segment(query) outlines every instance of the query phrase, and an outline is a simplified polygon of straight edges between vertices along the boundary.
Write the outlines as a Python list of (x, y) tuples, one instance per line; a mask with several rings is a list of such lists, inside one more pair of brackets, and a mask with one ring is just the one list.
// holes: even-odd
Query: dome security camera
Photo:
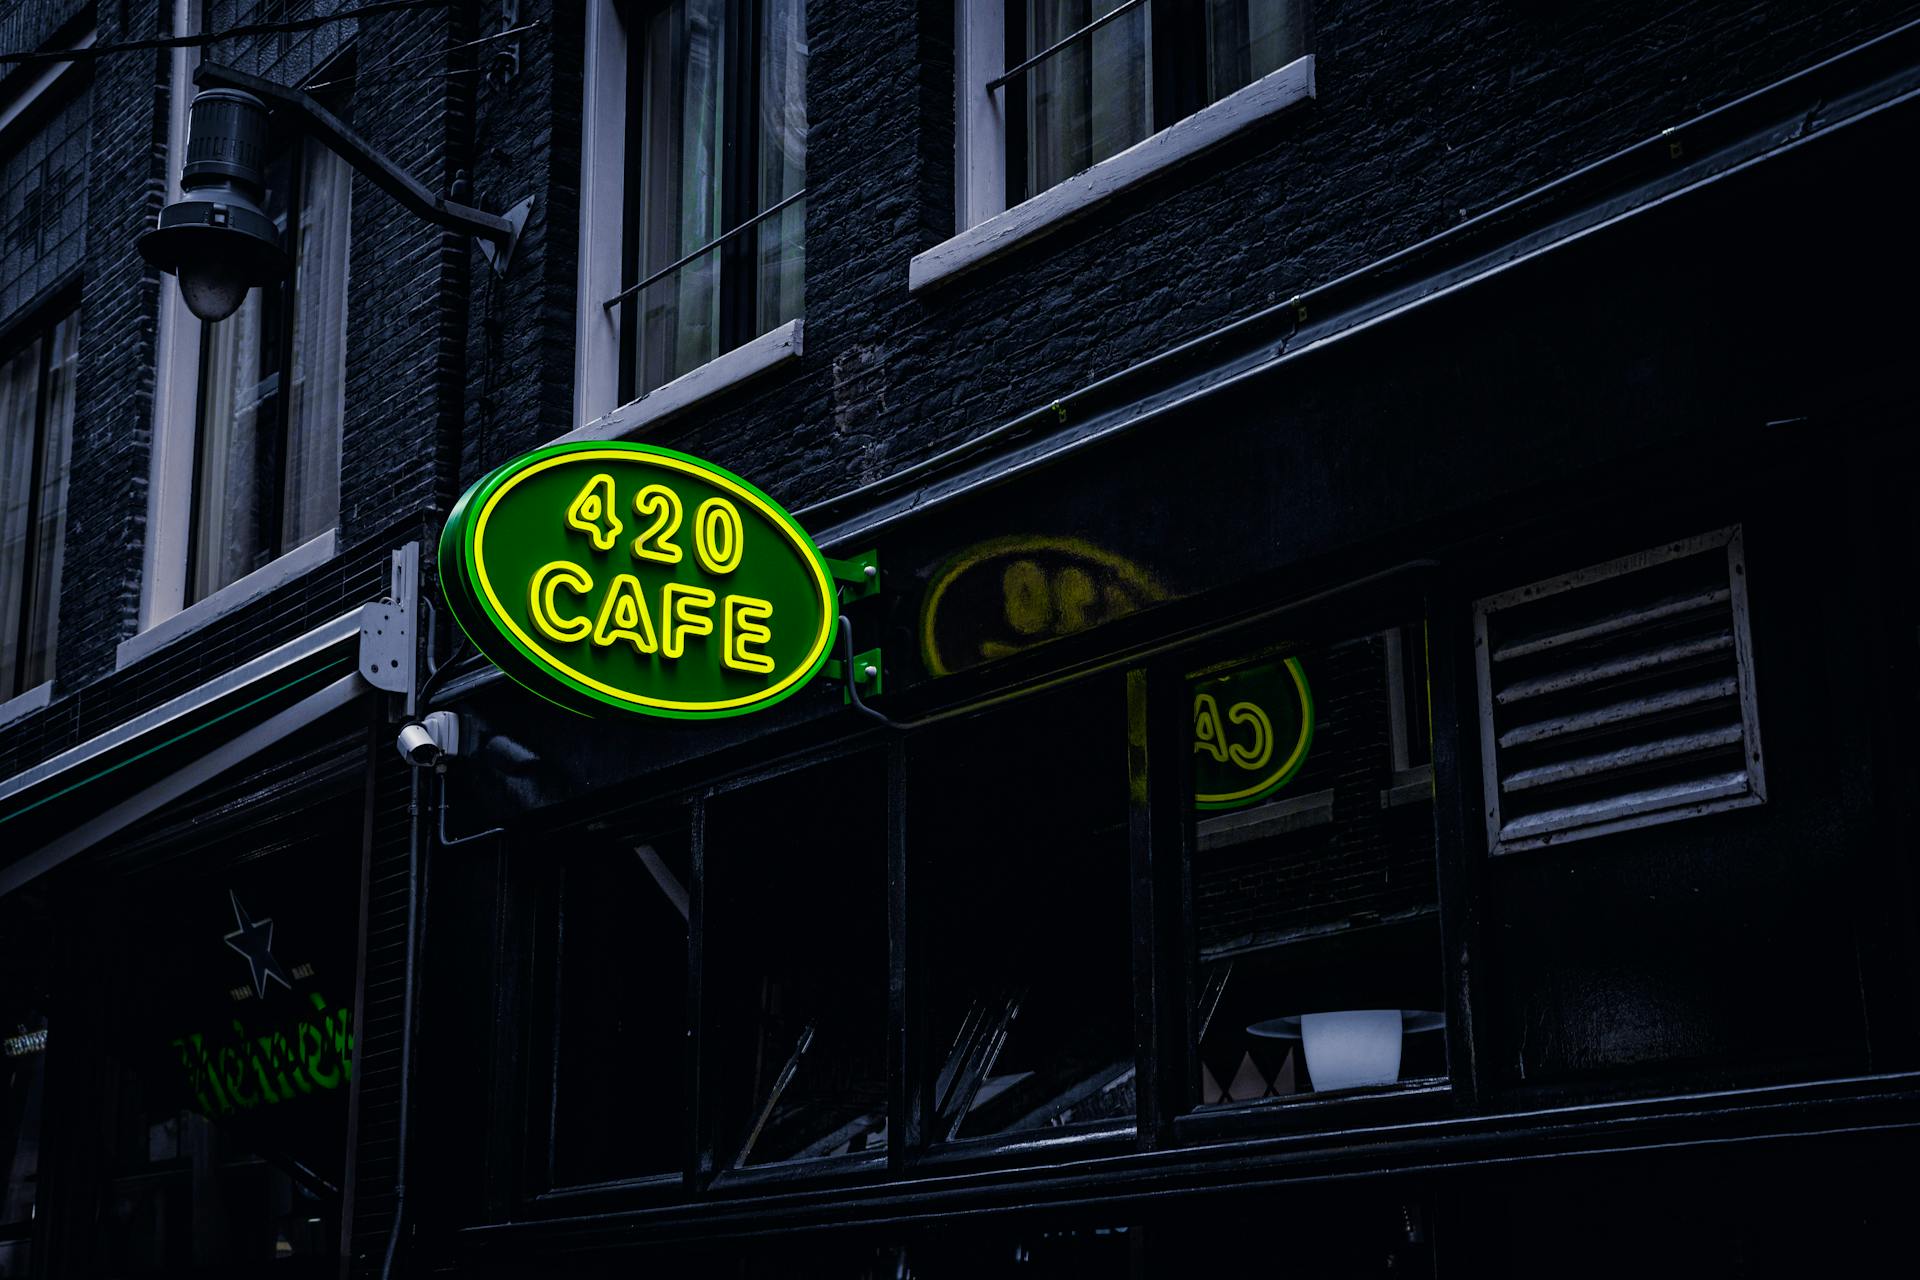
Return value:
[(251, 288), (276, 282), (288, 275), (292, 262), (282, 245), (279, 229), (263, 207), (269, 131), (267, 105), (255, 96), (235, 90), (211, 89), (198, 91), (191, 106), (186, 165), (182, 166), (182, 197), (162, 210), (157, 225), (140, 236), (136, 246), (144, 258), (163, 272), (176, 274), (189, 311), (206, 322), (219, 322), (237, 310)]
[(457, 715), (449, 711), (436, 711), (419, 720), (408, 722), (401, 727), (396, 739), (396, 748), (409, 765), (419, 768), (442, 768), (445, 757), (459, 755), (459, 728)]

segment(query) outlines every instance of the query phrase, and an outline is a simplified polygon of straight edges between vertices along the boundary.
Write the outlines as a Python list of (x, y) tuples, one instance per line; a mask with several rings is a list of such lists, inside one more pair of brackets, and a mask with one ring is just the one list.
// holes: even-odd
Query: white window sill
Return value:
[(909, 290), (915, 292), (935, 286), (1029, 244), (1081, 217), (1116, 195), (1198, 155), (1286, 109), (1315, 96), (1314, 57), (1309, 53), (1123, 151), (1003, 212), (994, 215), (910, 259)]
[(561, 436), (550, 443), (629, 439), (652, 427), (718, 395), (799, 358), (803, 348), (803, 320), (796, 318), (731, 350), (599, 418)]
[(49, 680), (31, 688), (10, 699), (0, 703), (0, 726), (42, 709), (49, 705), (52, 697), (53, 682)]
[(122, 669), (175, 640), (325, 563), (335, 555), (338, 530), (328, 530), (249, 574), (120, 643), (116, 651), (116, 670)]

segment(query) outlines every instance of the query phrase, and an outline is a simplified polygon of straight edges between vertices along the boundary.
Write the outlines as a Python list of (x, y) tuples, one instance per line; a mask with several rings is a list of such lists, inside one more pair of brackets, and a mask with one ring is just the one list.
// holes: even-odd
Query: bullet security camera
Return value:
[(422, 768), (440, 767), (445, 758), (459, 754), (459, 729), (457, 716), (451, 711), (435, 711), (421, 720), (411, 721), (401, 727), (396, 740), (396, 749), (411, 766)]

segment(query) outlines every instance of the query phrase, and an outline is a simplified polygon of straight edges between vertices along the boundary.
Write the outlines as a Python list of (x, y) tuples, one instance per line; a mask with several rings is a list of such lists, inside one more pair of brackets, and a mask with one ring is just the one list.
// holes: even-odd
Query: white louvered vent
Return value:
[(1735, 526), (1483, 599), (1474, 605), (1489, 851), (1502, 853), (1765, 801), (1765, 789), (1755, 704), (1741, 529)]

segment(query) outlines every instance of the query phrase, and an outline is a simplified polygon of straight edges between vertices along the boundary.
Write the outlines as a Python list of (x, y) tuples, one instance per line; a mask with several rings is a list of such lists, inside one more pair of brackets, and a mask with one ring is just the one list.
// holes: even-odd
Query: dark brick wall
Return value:
[[(584, 4), (522, 3), (520, 22), (542, 21), (547, 25), (518, 39), (519, 69), (509, 80), (498, 74), (476, 75), (475, 190), (487, 208), (506, 209), (530, 194), (535, 202), (506, 277), (495, 279), (487, 268), (476, 265), (468, 345), (465, 422), (456, 444), (460, 488), (500, 461), (550, 439), (573, 427), (574, 301), (578, 263)], [(484, 45), (478, 55), (484, 70), (494, 50)], [(499, 30), (498, 22), (489, 17), (488, 30)]]
[(1411, 7), (1372, 0), (1313, 0), (1319, 99), (1028, 250), (918, 299), (906, 293), (907, 258), (941, 239), (951, 218), (950, 85), (950, 5), (813, 0), (809, 17), (811, 46), (806, 353), (802, 366), (657, 434), (751, 476), (796, 508), (909, 463), (1193, 336), (1334, 278), (1694, 114), (1739, 96), (1920, 14), (1911, 0), (1823, 7), (1710, 0), (1680, 5), (1634, 0), (1567, 6), (1474, 0)]
[[(751, 475), (796, 507), (876, 478), (1158, 351), (1393, 251), (1626, 144), (1886, 29), (1920, 9), (1912, 0), (1808, 8), (1708, 0), (1674, 7), (1633, 0), (1548, 11), (1506, 0), (1467, 0), (1415, 10), (1354, 0), (1315, 3), (1319, 99), (1028, 250), (917, 299), (906, 293), (906, 260), (952, 231), (952, 6), (813, 0), (809, 21), (811, 53), (806, 356), (792, 368), (659, 429), (654, 435)], [(536, 206), (508, 275), (496, 281), (468, 240), (431, 228), (356, 177), (341, 518), (346, 543), (417, 514), (441, 509), (481, 470), (570, 427), (581, 119), (581, 5), (523, 3), (517, 75), (493, 74), (495, 45), (448, 50), (500, 26), (496, 4), (461, 4), (364, 19), (352, 106), (356, 127), (433, 189), (448, 190), (464, 168), (475, 203), (499, 209), (530, 193)], [(151, 441), (153, 334), (160, 282), (130, 247), (163, 198), (166, 91), (163, 54), (102, 57), (93, 90), (84, 329), (58, 683), (63, 693), (111, 671), (113, 647), (135, 629)], [(215, 49), (216, 55), (288, 81), (312, 74), (349, 36), (343, 25)], [(100, 6), (102, 41), (155, 34), (170, 17), (155, 0)], [(217, 3), (210, 22), (244, 21), (258, 5)]]
[[(55, 687), (63, 694), (111, 672), (115, 645), (135, 629), (139, 600), (152, 438), (155, 341), (159, 278), (138, 256), (133, 241), (154, 221), (165, 198), (166, 57), (159, 53), (134, 53), (97, 59), (93, 74), (84, 282)], [(101, 42), (150, 37), (162, 30), (162, 5), (156, 0), (104, 6), (98, 16)]]

